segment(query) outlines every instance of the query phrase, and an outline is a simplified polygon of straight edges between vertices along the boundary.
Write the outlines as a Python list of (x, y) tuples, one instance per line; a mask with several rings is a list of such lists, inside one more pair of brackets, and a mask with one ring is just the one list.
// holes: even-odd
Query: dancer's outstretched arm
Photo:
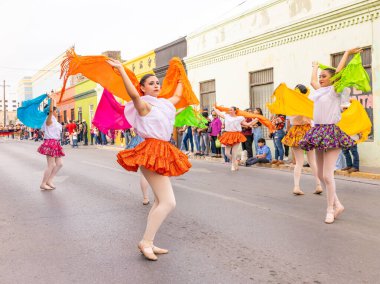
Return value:
[(182, 97), (183, 90), (183, 86), (181, 81), (179, 80), (177, 84), (176, 90), (175, 91), (172, 97), (168, 99), (174, 106), (178, 103), (179, 103)]
[(363, 51), (363, 49), (361, 48), (355, 48), (345, 51), (345, 52), (341, 60), (340, 61), (336, 70), (336, 73), (340, 72), (345, 66), (349, 56), (353, 54), (359, 53)]
[(110, 59), (107, 62), (113, 67), (117, 69), (120, 73), (124, 84), (128, 94), (131, 98), (136, 109), (140, 116), (144, 116), (148, 114), (150, 111), (150, 105), (143, 101), (140, 96), (138, 92), (126, 73), (123, 66), (118, 60)]
[(218, 116), (223, 118), (224, 119), (225, 118), (225, 114), (217, 109), (215, 107), (214, 110)]
[(315, 62), (312, 62), (312, 71), (311, 82), (311, 86), (316, 90), (320, 88), (320, 86), (318, 78), (318, 73), (319, 63), (317, 61), (313, 61)]
[(54, 109), (55, 101), (52, 97), (51, 95), (48, 95), (49, 100), (50, 98), (49, 114), (46, 121), (46, 125), (48, 126), (52, 125), (53, 121), (52, 122), (53, 111)]

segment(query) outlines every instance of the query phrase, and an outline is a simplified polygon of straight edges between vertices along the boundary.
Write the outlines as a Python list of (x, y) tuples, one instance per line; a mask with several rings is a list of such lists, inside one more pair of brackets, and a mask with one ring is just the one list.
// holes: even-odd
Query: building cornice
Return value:
[(372, 1), (365, 4), (361, 3), (360, 5), (356, 4), (351, 5), (337, 11), (334, 11), (302, 21), (247, 39), (235, 43), (191, 57), (185, 58), (188, 70), (197, 68), (218, 62), (246, 55), (274, 47), (276, 47), (308, 38), (313, 37), (337, 30), (346, 28), (350, 26), (357, 25), (378, 19), (380, 15), (380, 1)]
[(96, 91), (93, 89), (88, 91), (87, 91), (80, 94), (74, 96), (74, 100), (76, 101), (78, 100), (82, 100), (88, 98), (96, 96), (94, 97), (98, 96), (97, 95)]
[(157, 53), (166, 49), (171, 46), (173, 46), (183, 42), (186, 41), (186, 36), (184, 37), (182, 37), (165, 45), (162, 46), (155, 49), (154, 51)]

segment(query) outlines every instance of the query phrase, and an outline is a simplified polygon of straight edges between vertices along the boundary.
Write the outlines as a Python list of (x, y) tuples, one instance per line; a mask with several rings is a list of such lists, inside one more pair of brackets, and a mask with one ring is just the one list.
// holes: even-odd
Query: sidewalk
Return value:
[[(361, 172), (356, 172), (349, 174), (348, 172), (339, 170), (335, 171), (335, 175), (356, 178), (362, 178), (380, 180), (380, 168), (374, 167), (369, 167), (363, 166), (360, 168)], [(287, 164), (276, 166), (278, 165), (264, 164), (256, 164), (255, 166), (251, 166), (251, 168), (258, 167), (263, 167), (276, 169), (281, 170), (293, 171), (295, 165), (291, 164)], [(222, 158), (217, 158), (206, 156), (201, 156), (189, 155), (189, 159), (202, 160), (213, 162), (222, 162)], [(98, 145), (96, 147), (100, 149), (112, 150), (117, 151), (124, 149), (124, 147), (116, 145), (106, 145), (102, 146)], [(308, 167), (303, 167), (302, 173), (311, 173), (311, 169)]]
[[(366, 167), (362, 166), (360, 170), (362, 170), (360, 172), (356, 172), (349, 174), (348, 172), (339, 170), (335, 171), (335, 175), (356, 178), (362, 178), (380, 180), (380, 168), (372, 167)], [(251, 168), (258, 167), (263, 167), (277, 169), (282, 170), (293, 171), (294, 169), (294, 165), (289, 163), (290, 164), (278, 165), (280, 166), (268, 164), (256, 164), (255, 166), (251, 166)], [(220, 158), (216, 158), (205, 156), (196, 156), (192, 155), (188, 158), (193, 159), (202, 160), (216, 162), (220, 162), (223, 160)], [(311, 173), (311, 168), (307, 167), (303, 167), (302, 173)]]

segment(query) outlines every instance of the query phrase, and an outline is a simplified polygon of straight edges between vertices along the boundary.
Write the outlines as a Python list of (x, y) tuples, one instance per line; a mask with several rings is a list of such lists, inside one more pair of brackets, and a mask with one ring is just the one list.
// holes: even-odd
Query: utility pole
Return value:
[(5, 91), (6, 87), (10, 87), (10, 85), (6, 85), (5, 80), (3, 81), (3, 85), (0, 85), (0, 87), (3, 87), (3, 106), (4, 118), (4, 122), (3, 126), (5, 127), (6, 123), (6, 111), (5, 96)]

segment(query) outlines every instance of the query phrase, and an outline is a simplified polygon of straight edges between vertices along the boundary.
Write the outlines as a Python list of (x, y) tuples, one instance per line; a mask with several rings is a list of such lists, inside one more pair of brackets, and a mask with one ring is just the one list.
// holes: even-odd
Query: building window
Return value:
[(213, 106), (216, 102), (216, 97), (215, 80), (208, 80), (210, 81), (201, 82), (200, 85), (200, 103), (201, 109), (203, 109), (207, 108), (209, 112), (210, 112)]
[(78, 118), (79, 122), (82, 122), (82, 107), (78, 107)]
[[(356, 88), (351, 87), (351, 97), (358, 100), (365, 108), (373, 126), (370, 134), (367, 141), (373, 141), (374, 137), (374, 133), (373, 110), (373, 95), (372, 90), (370, 92), (364, 93), (361, 91), (354, 89)], [(371, 89), (373, 90), (372, 79), (372, 52), (371, 47), (365, 47), (361, 54), (363, 67), (367, 72), (370, 78)], [(336, 53), (331, 55), (332, 66), (337, 67), (344, 53), (345, 52)], [(348, 63), (352, 59), (352, 55), (348, 58)]]
[(89, 116), (90, 124), (91, 126), (92, 122), (94, 115), (94, 105), (89, 105)]
[(71, 109), (71, 120), (73, 120), (74, 122), (75, 118), (75, 109), (73, 109), (75, 108)]
[(67, 123), (68, 122), (67, 119), (67, 110), (64, 110), (63, 115), (64, 113), (64, 122)]
[[(266, 69), (252, 72), (249, 73), (250, 79), (249, 81), (250, 85), (250, 106), (252, 109), (257, 108), (261, 108), (265, 117), (269, 118), (271, 115), (269, 111), (266, 106), (267, 103), (270, 102), (271, 94), (272, 96), (274, 90), (273, 79), (273, 68)], [(267, 128), (263, 126), (263, 134), (264, 138), (269, 139), (269, 132)]]

